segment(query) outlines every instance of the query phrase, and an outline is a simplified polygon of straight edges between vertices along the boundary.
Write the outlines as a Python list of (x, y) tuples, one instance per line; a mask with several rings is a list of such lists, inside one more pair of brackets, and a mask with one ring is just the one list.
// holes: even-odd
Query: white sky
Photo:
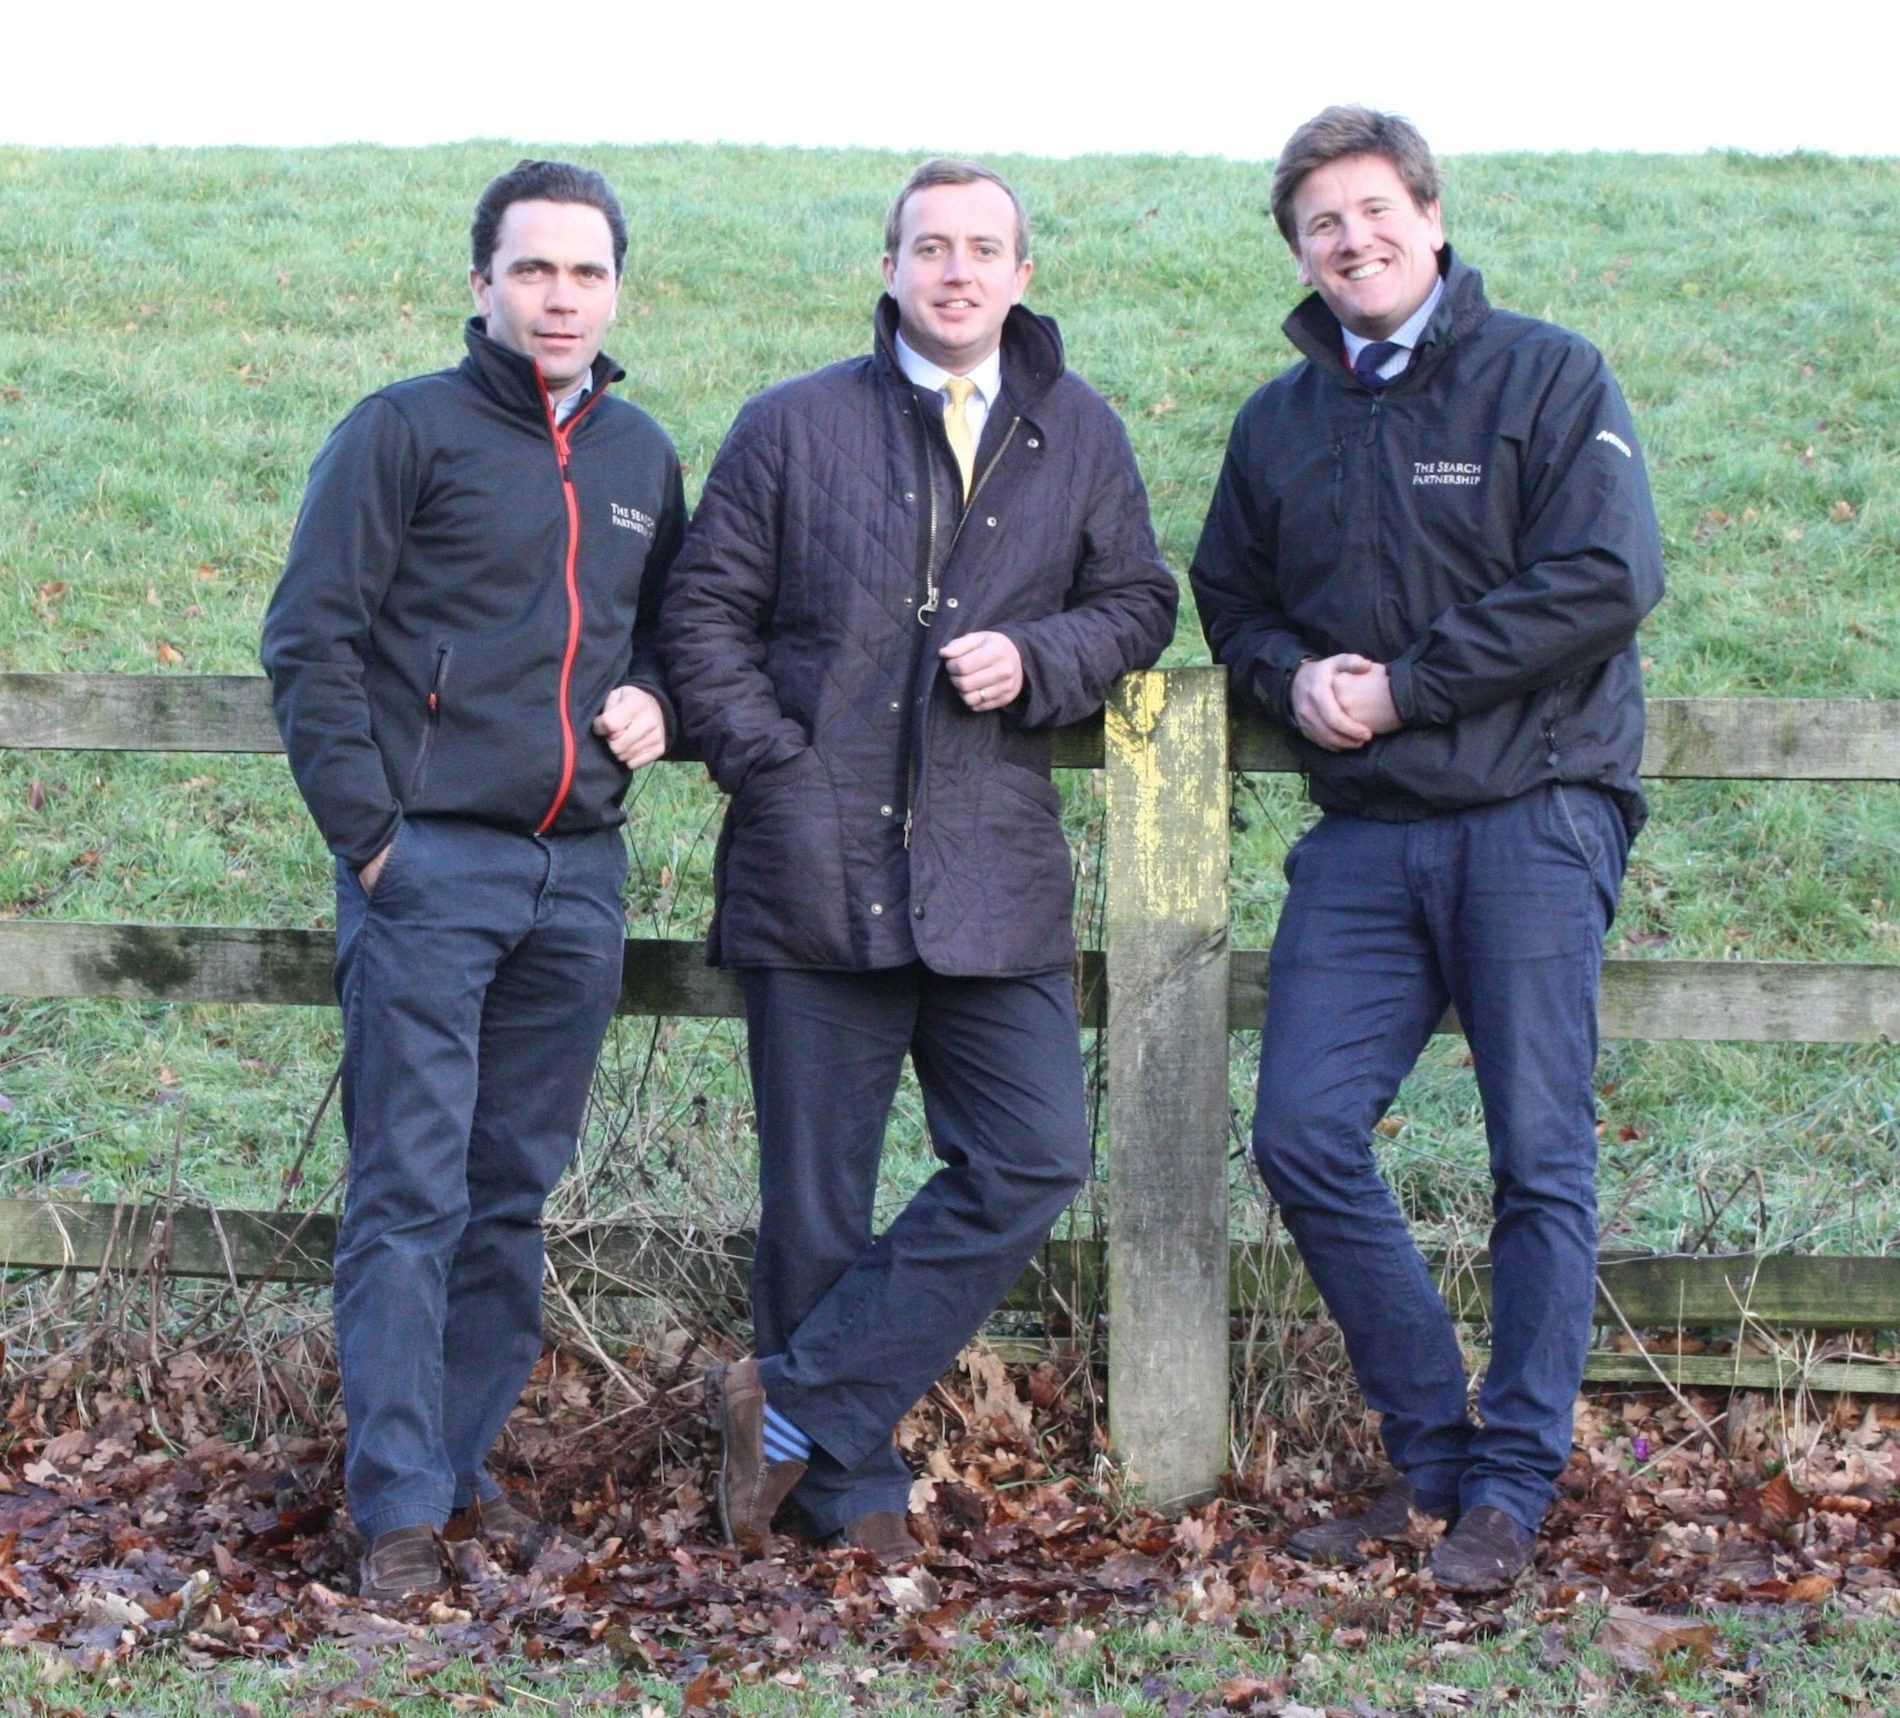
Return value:
[(696, 140), (1069, 155), (1105, 151), (1271, 157), (1294, 125), (1331, 100), (1359, 100), (1407, 113), (1441, 152), (1614, 149), (1681, 152), (1716, 147), (1900, 155), (1900, 5), (1894, 0), (1815, 0), (1793, 6), (1743, 0), (1351, 0), (1149, 0), (1148, 4), (975, 0), (927, 7), (856, 0), (513, 0), (379, 0), (106, 0), (37, 4), (10, 7), (0, 44), (0, 142), (38, 145), (424, 143), (483, 137), (566, 143)]

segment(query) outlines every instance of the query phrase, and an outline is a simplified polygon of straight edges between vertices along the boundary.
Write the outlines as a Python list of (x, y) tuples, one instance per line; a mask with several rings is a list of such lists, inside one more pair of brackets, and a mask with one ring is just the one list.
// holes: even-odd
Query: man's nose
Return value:
[(573, 278), (563, 271), (555, 270), (551, 275), (548, 293), (544, 303), (546, 308), (552, 310), (570, 310), (578, 308), (579, 302), (577, 284)]
[(973, 271), (973, 259), (963, 246), (952, 245), (947, 249), (945, 271), (945, 278), (951, 280), (961, 280), (969, 278)]

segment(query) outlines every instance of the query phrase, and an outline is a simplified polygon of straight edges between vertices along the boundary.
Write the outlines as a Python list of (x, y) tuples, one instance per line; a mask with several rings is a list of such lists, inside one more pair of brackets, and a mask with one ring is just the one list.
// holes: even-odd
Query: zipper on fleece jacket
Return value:
[(445, 687), (452, 646), (445, 641), (436, 646), (435, 663), (426, 700), (426, 719), (415, 765), (412, 772), (409, 791), (412, 799), (419, 794), (425, 777), (429, 758), (439, 729), (441, 695)]
[(601, 395), (596, 388), (563, 425), (557, 421), (553, 402), (538, 364), (535, 373), (555, 451), (562, 484), (567, 523), (564, 581), (568, 616), (567, 635), (559, 678), (558, 701), (562, 748), (562, 768), (558, 787), (549, 808), (533, 833), (544, 834), (554, 824), (571, 790), (576, 760), (576, 742), (569, 705), (572, 670), (582, 630), (583, 612), (576, 573), (580, 528), (577, 496), (569, 472), (570, 439), (574, 429)]

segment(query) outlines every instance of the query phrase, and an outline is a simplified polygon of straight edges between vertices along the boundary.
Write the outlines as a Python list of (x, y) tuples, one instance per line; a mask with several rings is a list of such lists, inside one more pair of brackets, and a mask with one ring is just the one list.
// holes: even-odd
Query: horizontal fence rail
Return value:
[[(37, 998), (105, 997), (128, 1001), (333, 1006), (334, 936), (327, 930), (20, 920), (0, 922), (0, 994)], [(1900, 1040), (1900, 965), (1813, 962), (1701, 961), (1611, 956), (1604, 964), (1600, 1020), (1605, 1038), (1655, 1041), (1881, 1043)], [(620, 1012), (631, 1015), (735, 1018), (744, 1015), (738, 974), (708, 967), (700, 941), (633, 938), (626, 942)], [(1269, 963), (1264, 950), (1233, 950), (1227, 988), (1229, 1019), (1239, 1029), (1256, 1029), (1264, 1017)], [(1105, 1018), (1107, 979), (1103, 955), (1090, 949), (1079, 960), (1082, 1025), (1099, 1026)], [(1447, 1013), (1440, 1030), (1458, 1032), (1456, 1015)]]
[[(281, 753), (264, 676), (0, 673), (0, 747), (13, 749)], [(1650, 701), (1643, 773), (1649, 779), (1900, 781), (1900, 701), (1669, 698)], [(1282, 732), (1253, 712), (1230, 713), (1229, 765), (1241, 771), (1269, 773), (1298, 770)], [(1093, 769), (1104, 764), (1103, 724), (1099, 717), (1055, 734), (1056, 766)]]
[[(0, 1270), (147, 1272), (248, 1285), (262, 1281), (317, 1287), (329, 1283), (338, 1222), (332, 1213), (269, 1212), (64, 1201), (0, 1200)], [(1600, 1261), (1597, 1323), (1651, 1329), (1734, 1332), (1739, 1328), (1803, 1331), (1873, 1331), (1900, 1328), (1900, 1257), (1763, 1255), (1607, 1255)], [(712, 1236), (685, 1224), (549, 1223), (548, 1264), (573, 1295), (681, 1285), (699, 1294), (744, 1300), (754, 1241), (749, 1233)], [(1900, 1396), (1900, 1364), (1816, 1359), (1788, 1344), (1780, 1354), (1597, 1353), (1586, 1375), (1594, 1380), (1837, 1390)], [(1049, 1245), (1002, 1302), (1003, 1311), (1038, 1312), (1097, 1303), (1106, 1281), (1107, 1249), (1099, 1240), (1063, 1239)], [(1290, 1253), (1238, 1240), (1230, 1245), (1227, 1304), (1238, 1315), (1269, 1304), (1318, 1314), (1318, 1293)], [(1489, 1268), (1480, 1255), (1453, 1269), (1436, 1266), (1448, 1307), (1462, 1323), (1483, 1323), (1489, 1310)]]

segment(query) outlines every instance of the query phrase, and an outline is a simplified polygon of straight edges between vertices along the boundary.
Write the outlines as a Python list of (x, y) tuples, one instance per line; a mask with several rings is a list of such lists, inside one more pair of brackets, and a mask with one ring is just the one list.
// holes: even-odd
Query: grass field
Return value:
[[(0, 669), (247, 672), (310, 458), (330, 425), (365, 390), (458, 357), (466, 215), (478, 186), (519, 151), (477, 144), (421, 151), (0, 153)], [(1667, 542), (1671, 595), (1644, 633), (1654, 693), (1900, 697), (1900, 326), (1892, 310), (1900, 232), (1900, 163), (1710, 157), (1490, 157), (1449, 163), (1448, 228), (1501, 303), (1575, 326), (1609, 352), (1645, 438)], [(1073, 361), (1129, 419), (1170, 564), (1184, 571), (1234, 409), (1292, 356), (1276, 325), (1297, 294), (1255, 165), (1157, 160), (1004, 161), (1036, 219), (1035, 305), (1061, 319)], [(694, 490), (739, 402), (763, 384), (863, 347), (883, 204), (908, 163), (871, 154), (672, 148), (586, 151), (621, 187), (635, 234), (613, 351), (632, 372), (626, 388), (674, 432)], [(1321, 1635), (1247, 1644), (1181, 1629), (1108, 1631), (1091, 1643), (1014, 1640), (938, 1671), (888, 1672), (870, 1704), (1158, 1714), (1238, 1673), (1296, 1678), (1302, 1702), (1456, 1711), (1448, 1686), (1507, 1710), (1623, 1713), (1746, 1699), (1765, 1712), (1877, 1710), (1899, 1671), (1882, 1630), (1815, 1638), (1792, 1623), (1731, 1624), (1733, 1658), (1636, 1687), (1617, 1684), (1603, 1656), (1524, 1617), (1470, 1660), (1421, 1658), (1411, 1643), (1340, 1657)], [(335, 1065), (334, 1021), (323, 1012), (0, 1001), (0, 1194), (39, 1186), (95, 1196), (162, 1189), (175, 1170), (186, 1194), (230, 1205), (270, 1204)], [(1613, 1045), (1603, 1059), (1606, 1237), (1615, 1243), (1890, 1251), (1900, 1230), (1900, 1082), (1890, 1050)], [(278, 760), (44, 754), (0, 756), (0, 914), (292, 925), (328, 922), (329, 867)], [(1890, 789), (1700, 784), (1659, 789), (1614, 940), (1624, 954), (1900, 961), (1900, 802)], [(627, 1192), (607, 1150), (637, 1092), (649, 1197), (738, 1214), (750, 1179), (733, 1029), (637, 1022), (617, 1028), (596, 1131), (599, 1204)], [(1489, 1201), (1475, 1093), (1456, 1042), (1436, 1044), (1400, 1099), (1386, 1166), (1426, 1234), (1477, 1236)], [(692, 936), (702, 925), (715, 798), (693, 770), (667, 769), (640, 785), (633, 915), (647, 933)], [(1294, 783), (1254, 777), (1239, 794), (1234, 883), (1240, 941), (1264, 944), (1279, 900), (1278, 858), (1307, 819)], [(162, 1665), (112, 1684), (46, 1686), (28, 1660), (0, 1661), (0, 1701), (58, 1711), (207, 1711), (202, 1679)], [(297, 1682), (238, 1671), (214, 1698), (282, 1713), (355, 1674), (342, 1660)], [(431, 1693), (373, 1679), (361, 1696), (443, 1713), (482, 1704), (481, 1672), (448, 1670)], [(504, 1709), (545, 1712), (608, 1681), (544, 1681), (517, 1663), (493, 1684)], [(741, 1711), (844, 1709), (816, 1674), (804, 1691), (739, 1690)], [(1079, 855), (1091, 864), (1100, 786), (1084, 776), (1066, 783)], [(894, 1130), (893, 1197), (921, 1170), (915, 1110)], [(303, 1193), (328, 1183), (340, 1143), (326, 1122)], [(1168, 661), (1206, 660), (1190, 608)], [(1244, 1121), (1251, 1038), (1235, 1036), (1235, 1101)]]
[[(458, 356), (467, 207), (512, 147), (471, 145), (430, 150), (0, 153), (0, 666), (26, 670), (247, 671), (309, 461), (330, 424), (367, 389)], [(1889, 309), (1900, 230), (1900, 165), (1712, 154), (1701, 158), (1489, 157), (1449, 163), (1448, 229), (1500, 302), (1578, 327), (1610, 354), (1645, 437), (1667, 541), (1671, 594), (1644, 634), (1655, 693), (1899, 696), (1900, 334)], [(1170, 564), (1185, 569), (1234, 408), (1292, 355), (1276, 328), (1298, 289), (1263, 213), (1261, 169), (1206, 160), (1006, 161), (1036, 219), (1033, 303), (1061, 319), (1072, 358), (1128, 418)], [(695, 488), (736, 406), (757, 387), (863, 346), (882, 205), (906, 163), (871, 153), (658, 148), (589, 151), (626, 197), (634, 229), (615, 351), (637, 396), (673, 431)], [(268, 1200), (335, 1063), (330, 1017), (289, 1011), (0, 1002), (0, 1181), (106, 1195), (168, 1179), (175, 1139), (186, 1190), (226, 1204)], [(1697, 1235), (1712, 1204), (1759, 1170), (1769, 1197), (1736, 1200), (1705, 1242), (1883, 1250), (1896, 1232), (1894, 1074), (1884, 1051), (1630, 1045), (1607, 1050), (1605, 1217), (1618, 1243), (1671, 1247)], [(329, 866), (277, 760), (42, 754), (0, 757), (0, 911), (38, 916), (302, 924), (328, 921)], [(1632, 864), (1618, 949), (1710, 957), (1900, 959), (1900, 808), (1885, 787), (1666, 785)], [(1442, 1043), (1406, 1089), (1387, 1162), (1420, 1221), (1472, 1231), (1487, 1205), (1474, 1093), (1456, 1043)], [(693, 770), (658, 771), (637, 792), (635, 914), (645, 929), (690, 936), (703, 924), (713, 796)], [(1234, 896), (1240, 940), (1265, 943), (1279, 896), (1278, 858), (1308, 817), (1292, 781), (1252, 778), (1240, 791)], [(660, 1035), (676, 1078), (644, 1088), (667, 1102), (720, 1094), (723, 1138), (744, 1153), (730, 1030), (678, 1022)], [(1070, 779), (1071, 818), (1086, 855), (1100, 788)], [(892, 1193), (915, 1179), (915, 1126), (899, 1125)], [(1190, 606), (1168, 660), (1206, 660)], [(1247, 1107), (1248, 1039), (1236, 1037), (1235, 1108)], [(620, 1061), (646, 1057), (649, 1028), (625, 1026)], [(339, 1141), (326, 1124), (311, 1173), (333, 1171)], [(742, 1160), (718, 1177), (721, 1200), (747, 1180)]]
[[(797, 1680), (737, 1685), (713, 1713), (837, 1718), (856, 1710), (1060, 1718), (1178, 1718), (1190, 1711), (1270, 1711), (1447, 1717), (1463, 1712), (1634, 1718), (1663, 1711), (1801, 1718), (1890, 1712), (1900, 1667), (1890, 1624), (1837, 1625), (1800, 1618), (1728, 1618), (1713, 1659), (1674, 1658), (1639, 1676), (1620, 1672), (1608, 1651), (1591, 1643), (1599, 1619), (1589, 1613), (1551, 1623), (1520, 1609), (1484, 1644), (1391, 1639), (1344, 1651), (1334, 1644), (1331, 1618), (1283, 1617), (1263, 1640), (1223, 1633), (1212, 1651), (1208, 1630), (1192, 1625), (1157, 1621), (1011, 1636), (917, 1667), (834, 1658), (784, 1673)], [(0, 1698), (52, 1718), (196, 1718), (210, 1710), (274, 1718), (343, 1710), (402, 1713), (405, 1718), (442, 1718), (475, 1710), (537, 1715), (601, 1708), (656, 1718), (680, 1711), (678, 1690), (608, 1668), (574, 1669), (518, 1661), (479, 1666), (461, 1661), (410, 1671), (393, 1654), (375, 1662), (320, 1648), (296, 1668), (236, 1665), (192, 1672), (152, 1659), (111, 1677), (67, 1677), (50, 1689), (31, 1657), (0, 1658)]]

